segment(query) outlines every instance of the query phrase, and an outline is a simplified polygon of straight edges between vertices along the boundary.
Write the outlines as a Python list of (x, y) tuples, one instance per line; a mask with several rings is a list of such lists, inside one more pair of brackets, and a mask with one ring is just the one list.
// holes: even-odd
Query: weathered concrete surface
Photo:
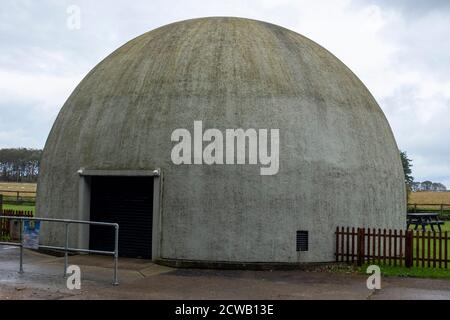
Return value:
[(25, 262), (26, 274), (17, 275), (17, 250), (13, 249), (6, 252), (0, 249), (0, 300), (7, 299), (171, 299), (223, 299), (227, 300), (244, 299), (292, 299), (296, 300), (311, 299), (387, 299), (443, 299), (450, 300), (450, 280), (411, 279), (405, 278), (382, 278), (382, 291), (374, 292), (366, 288), (366, 277), (349, 273), (337, 273), (294, 271), (233, 271), (185, 269), (179, 270), (163, 267), (145, 261), (120, 259), (120, 287), (111, 287), (111, 259), (102, 257), (84, 256), (70, 257), (70, 263), (80, 265), (82, 272), (82, 290), (72, 291), (66, 289), (64, 280), (61, 275), (63, 260), (26, 251)]
[[(88, 218), (86, 211), (79, 213), (78, 177), (77, 172), (80, 168), (104, 170), (150, 170), (161, 168), (164, 175), (161, 212), (160, 258), (212, 261), (249, 262), (318, 262), (334, 260), (334, 231), (337, 226), (356, 226), (403, 229), (405, 225), (405, 192), (402, 169), (397, 145), (385, 116), (368, 90), (347, 67), (326, 50), (305, 37), (275, 25), (252, 20), (232, 18), (206, 18), (175, 23), (147, 33), (123, 46), (93, 69), (73, 93), (58, 116), (47, 142), (42, 160), (38, 190), (37, 211), (38, 216), (80, 219)], [(275, 176), (259, 176), (259, 165), (174, 166), (171, 161), (171, 133), (178, 128), (191, 129), (195, 120), (202, 120), (206, 128), (216, 128), (222, 131), (235, 128), (280, 129), (280, 173)], [(296, 253), (296, 230), (308, 230), (310, 234), (310, 252)], [(64, 239), (61, 227), (42, 228), (47, 242), (53, 244)], [(71, 233), (73, 242), (80, 240), (76, 231)]]

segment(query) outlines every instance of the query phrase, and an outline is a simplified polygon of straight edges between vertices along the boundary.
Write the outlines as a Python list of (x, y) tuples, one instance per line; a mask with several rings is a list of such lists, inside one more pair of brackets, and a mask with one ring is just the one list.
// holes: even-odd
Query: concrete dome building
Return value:
[[(280, 263), (325, 262), (334, 260), (334, 231), (337, 226), (355, 226), (404, 229), (405, 225), (406, 197), (399, 151), (390, 127), (382, 111), (363, 83), (338, 59), (314, 42), (296, 33), (272, 24), (246, 19), (220, 17), (182, 21), (159, 28), (130, 41), (95, 67), (78, 86), (62, 109), (52, 129), (44, 150), (38, 188), (37, 216), (118, 222), (120, 226), (120, 255), (177, 264), (182, 261), (233, 263)], [(113, 233), (95, 228), (81, 227), (70, 229), (71, 245), (85, 248), (106, 249), (112, 246)], [(64, 241), (63, 227), (47, 224), (43, 228), (43, 243), (57, 245)]]

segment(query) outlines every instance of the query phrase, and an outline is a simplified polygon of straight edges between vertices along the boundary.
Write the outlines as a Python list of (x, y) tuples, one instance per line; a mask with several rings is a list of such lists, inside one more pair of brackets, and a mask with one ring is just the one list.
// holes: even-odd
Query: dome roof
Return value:
[[(201, 105), (188, 107), (196, 110), (200, 115), (214, 118), (227, 109), (227, 116), (232, 116), (234, 111), (239, 111), (233, 121), (243, 120), (243, 103), (234, 106), (228, 102), (232, 99), (247, 99), (279, 97), (316, 101), (325, 101), (332, 97), (333, 102), (344, 104), (351, 110), (353, 97), (362, 95), (371, 97), (352, 72), (330, 53), (312, 41), (294, 32), (265, 22), (236, 18), (204, 18), (174, 23), (147, 33), (129, 42), (109, 56), (90, 73), (74, 93), (68, 104), (78, 103), (74, 111), (97, 113), (113, 104), (115, 108), (130, 105), (129, 113), (141, 112), (145, 114), (149, 109), (154, 112), (173, 113), (183, 112), (188, 106), (184, 105), (164, 104), (169, 99), (179, 98), (196, 100), (205, 98), (213, 108), (203, 109)], [(373, 111), (379, 110), (374, 102), (363, 105), (357, 101), (358, 108), (364, 107)], [(95, 103), (88, 103), (95, 97)]]
[[(324, 261), (333, 257), (331, 245), (333, 229), (338, 225), (386, 227), (398, 227), (404, 225), (405, 195), (402, 169), (397, 146), (390, 127), (381, 109), (365, 86), (342, 62), (316, 43), (290, 30), (264, 22), (238, 18), (217, 17), (191, 20), (174, 23), (149, 32), (129, 42), (110, 55), (90, 72), (69, 98), (58, 117), (48, 139), (43, 156), (38, 191), (38, 212), (56, 216), (65, 213), (67, 217), (80, 218), (78, 205), (77, 172), (80, 168), (110, 170), (133, 170), (161, 168), (164, 173), (162, 209), (164, 215), (161, 250), (163, 256), (195, 260), (274, 261)], [(195, 121), (203, 121), (204, 127), (222, 130), (230, 128), (280, 129), (280, 169), (277, 175), (266, 177), (259, 176), (259, 169), (252, 166), (176, 166), (171, 160), (171, 133), (178, 128), (191, 129)], [(320, 250), (298, 257), (291, 253), (294, 230), (307, 230), (328, 240), (316, 245)], [(268, 253), (263, 251), (276, 245), (281, 249)], [(248, 243), (247, 249), (239, 247), (243, 242)], [(200, 243), (206, 236), (210, 242)]]
[[(152, 128), (157, 130), (183, 128), (197, 120), (203, 120), (206, 126), (230, 128), (267, 127), (267, 123), (292, 125), (304, 131), (326, 129), (334, 118), (344, 116), (347, 120), (333, 123), (355, 139), (367, 128), (366, 115), (379, 114), (377, 119), (393, 143), (390, 129), (381, 110), (367, 89), (349, 69), (329, 52), (312, 41), (294, 32), (272, 24), (248, 19), (218, 17), (191, 20), (174, 23), (149, 32), (129, 42), (117, 50), (92, 70), (76, 89), (61, 111), (50, 138), (50, 145), (56, 147), (51, 138), (61, 139), (65, 135), (69, 141), (77, 137), (85, 142), (81, 146), (85, 158), (102, 151), (115, 153), (115, 167), (120, 158), (115, 149), (96, 138), (105, 137), (130, 149), (134, 145), (148, 145), (148, 135)], [(130, 165), (128, 155), (122, 159)], [(333, 148), (340, 148), (340, 139)]]

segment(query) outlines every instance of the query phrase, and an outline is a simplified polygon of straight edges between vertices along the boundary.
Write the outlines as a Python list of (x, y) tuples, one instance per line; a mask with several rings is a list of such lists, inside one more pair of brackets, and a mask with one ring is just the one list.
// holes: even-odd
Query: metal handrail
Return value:
[[(119, 224), (115, 223), (111, 223), (88, 221), (62, 219), (40, 218), (20, 217), (10, 216), (0, 216), (0, 219), (16, 220), (20, 220), (20, 243), (10, 242), (0, 242), (0, 245), (20, 247), (20, 266), (19, 273), (23, 273), (23, 247), (24, 249), (22, 238), (23, 221), (38, 221), (62, 223), (65, 223), (65, 246), (63, 247), (49, 246), (39, 245), (40, 250), (41, 249), (64, 251), (65, 255), (64, 264), (64, 276), (67, 277), (68, 257), (68, 252), (90, 253), (104, 255), (110, 255), (114, 257), (114, 266), (113, 285), (115, 286), (119, 285), (118, 276), (118, 254)], [(115, 228), (115, 251), (104, 251), (73, 248), (69, 248), (69, 224), (95, 225), (100, 226), (107, 226)]]

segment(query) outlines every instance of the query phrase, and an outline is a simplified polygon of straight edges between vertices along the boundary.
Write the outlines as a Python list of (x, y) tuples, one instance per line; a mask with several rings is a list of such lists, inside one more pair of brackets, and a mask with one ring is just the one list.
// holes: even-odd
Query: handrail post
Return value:
[(64, 267), (64, 278), (68, 277), (67, 276), (68, 262), (68, 256), (69, 238), (69, 223), (65, 223), (65, 250)]
[(119, 226), (120, 225), (116, 224), (115, 229), (115, 243), (114, 262), (114, 275), (113, 284), (114, 286), (118, 286), (119, 285), (118, 276), (118, 269), (119, 245)]
[(19, 233), (20, 245), (20, 261), (19, 274), (23, 274), (24, 273), (23, 266), (23, 251), (24, 246), (23, 241), (23, 220), (20, 220), (20, 229)]
[[(0, 214), (0, 219), (13, 220), (20, 220), (20, 231), (19, 233), (20, 243), (16, 242), (12, 243), (0, 242), (0, 246), (5, 245), (12, 245), (20, 248), (20, 266), (19, 273), (23, 273), (23, 267), (24, 243), (23, 239), (24, 235), (23, 229), (24, 225), (24, 221), (46, 221), (51, 222), (64, 223), (65, 227), (65, 245), (62, 247), (56, 247), (39, 245), (39, 248), (52, 250), (63, 251), (65, 255), (64, 260), (64, 277), (68, 276), (67, 271), (68, 265), (69, 251), (103, 254), (114, 256), (113, 284), (115, 286), (119, 286), (118, 275), (119, 243), (119, 224), (115, 223), (98, 222), (74, 220), (60, 219), (41, 218), (21, 216), (22, 217), (11, 216), (7, 214), (4, 215)], [(106, 251), (79, 249), (73, 249), (69, 247), (69, 228), (70, 224), (96, 225), (114, 227), (115, 229), (115, 247), (114, 251)]]

